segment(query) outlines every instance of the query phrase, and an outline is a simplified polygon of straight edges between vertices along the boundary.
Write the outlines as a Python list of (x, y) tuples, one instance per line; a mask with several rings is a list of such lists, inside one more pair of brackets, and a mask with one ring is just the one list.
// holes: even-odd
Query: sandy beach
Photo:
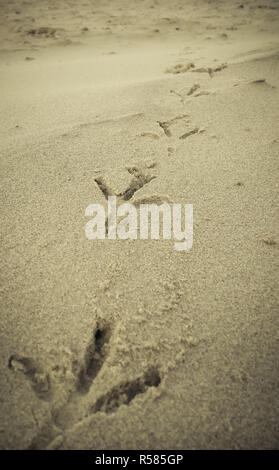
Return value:
[[(279, 1), (273, 0), (111, 0), (0, 0), (1, 182), (0, 441), (0, 449), (279, 449), (279, 384), (278, 233)], [(107, 205), (108, 196), (139, 206), (146, 203), (193, 204), (193, 247), (187, 251), (176, 251), (172, 239), (88, 239), (84, 231), (89, 218), (84, 211), (91, 204)]]

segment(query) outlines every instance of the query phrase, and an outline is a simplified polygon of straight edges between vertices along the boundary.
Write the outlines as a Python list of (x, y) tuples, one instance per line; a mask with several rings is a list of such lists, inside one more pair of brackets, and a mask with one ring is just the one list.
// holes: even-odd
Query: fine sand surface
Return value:
[[(279, 430), (278, 202), (279, 2), (275, 0), (81, 0), (0, 0), (1, 174), (1, 257), (2, 263), (0, 345), (0, 448), (7, 449), (150, 449), (279, 448)], [(92, 203), (107, 204), (104, 186), (114, 195), (130, 189), (136, 174), (144, 175), (144, 183), (129, 202), (155, 201), (194, 204), (194, 242), (191, 251), (174, 251), (173, 240), (88, 240), (85, 235), (85, 208)]]

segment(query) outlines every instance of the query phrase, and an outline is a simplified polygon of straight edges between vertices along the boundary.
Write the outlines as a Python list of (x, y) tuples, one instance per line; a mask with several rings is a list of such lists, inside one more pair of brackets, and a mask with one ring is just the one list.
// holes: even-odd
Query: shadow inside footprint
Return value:
[(129, 187), (122, 195), (124, 201), (130, 200), (137, 191), (147, 184), (152, 181), (156, 177), (153, 175), (145, 175), (139, 172), (135, 173), (134, 174), (135, 179), (134, 179)]
[(89, 344), (86, 350), (84, 358), (84, 363), (81, 368), (78, 377), (77, 389), (79, 393), (84, 394), (88, 393), (90, 387), (93, 381), (96, 377), (101, 369), (106, 358), (106, 349), (105, 345), (109, 342), (111, 335), (111, 329), (107, 326), (101, 327), (97, 326), (92, 339)]
[(159, 372), (156, 367), (152, 367), (147, 370), (143, 376), (131, 381), (120, 384), (111, 389), (108, 393), (100, 397), (97, 401), (92, 407), (90, 411), (92, 414), (101, 411), (108, 414), (115, 412), (121, 405), (128, 405), (138, 394), (142, 394), (146, 392), (149, 387), (158, 387), (161, 382), (161, 378)]

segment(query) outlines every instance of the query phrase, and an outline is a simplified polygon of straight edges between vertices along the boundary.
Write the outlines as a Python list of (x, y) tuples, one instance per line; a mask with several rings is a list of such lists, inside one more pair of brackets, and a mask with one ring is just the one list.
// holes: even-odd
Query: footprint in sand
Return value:
[[(27, 34), (33, 36), (39, 36), (50, 37), (54, 38), (57, 37), (56, 32), (57, 34), (58, 30), (57, 28), (49, 27), (41, 27), (37, 28), (33, 28), (27, 31)], [(59, 27), (59, 31), (64, 31), (60, 28)]]
[(208, 73), (211, 78), (213, 77), (214, 73), (219, 72), (223, 70), (229, 66), (225, 63), (224, 63), (214, 67), (204, 67), (196, 68), (191, 72), (200, 73)]
[[(145, 196), (141, 192), (138, 196), (138, 192), (152, 181), (157, 178), (156, 165), (155, 161), (147, 161), (139, 166), (137, 165), (126, 167), (126, 171), (119, 171), (113, 172), (112, 170), (106, 175), (100, 171), (96, 172), (94, 180), (99, 189), (106, 199), (111, 196), (115, 196), (119, 202), (126, 202), (128, 201), (136, 207), (138, 207), (142, 204), (155, 204), (160, 205), (164, 203), (172, 203), (167, 195), (154, 194)], [(108, 234), (108, 217), (106, 217), (105, 228), (106, 226), (106, 234)], [(172, 148), (170, 152), (175, 151)]]
[(189, 72), (188, 71), (195, 67), (194, 63), (190, 61), (186, 61), (188, 62), (176, 64), (175, 66), (170, 67), (165, 70), (165, 73), (177, 74)]
[(262, 88), (271, 89), (277, 88), (276, 87), (271, 85), (267, 82), (265, 78), (257, 78), (259, 79), (244, 80), (238, 83), (234, 84), (234, 87), (243, 86), (250, 86)]
[(36, 394), (40, 399), (48, 401), (51, 397), (52, 393), (50, 377), (49, 373), (46, 372), (40, 364), (40, 363), (36, 361), (29, 357), (23, 356), (16, 354), (10, 356), (8, 363), (9, 370), (16, 372), (24, 374), (31, 383), (33, 389)]
[(179, 97), (181, 103), (184, 104), (188, 97), (196, 97), (209, 95), (212, 93), (208, 91), (199, 89), (201, 88), (199, 83), (195, 83), (189, 88), (183, 88), (178, 91), (174, 90), (170, 90), (170, 93), (172, 93)]
[(192, 127), (189, 117), (189, 115), (185, 115), (177, 116), (173, 118), (168, 121), (158, 121), (159, 126), (162, 128), (165, 134), (168, 138), (175, 137), (183, 140), (190, 136), (195, 134), (199, 134), (205, 132), (205, 129), (201, 128), (201, 129), (196, 126)]
[(149, 138), (153, 140), (157, 140), (161, 138), (160, 137), (158, 134), (150, 132), (144, 132), (140, 134), (140, 137), (145, 137)]
[(137, 395), (145, 393), (150, 387), (157, 387), (160, 385), (161, 381), (160, 373), (156, 367), (152, 366), (141, 376), (131, 381), (124, 382), (114, 387), (106, 394), (100, 397), (92, 407), (91, 406), (90, 413), (96, 413), (100, 411), (104, 412), (108, 414), (115, 412), (121, 405), (129, 405), (130, 403)]
[(185, 114), (177, 116), (167, 121), (157, 121), (157, 122), (164, 132), (167, 137), (172, 137), (174, 131), (175, 131), (177, 135), (177, 131), (180, 127), (184, 128), (189, 122), (189, 116), (188, 114)]
[(127, 167), (125, 171), (119, 171), (115, 172), (111, 171), (108, 175), (99, 174), (93, 179), (107, 200), (109, 196), (115, 196), (124, 201), (130, 200), (136, 192), (157, 177), (157, 175), (154, 171), (156, 164), (153, 162), (147, 162), (140, 167), (138, 166)]
[[(85, 350), (81, 360), (74, 359), (72, 366), (75, 376), (75, 384), (70, 390), (65, 388), (65, 396), (64, 403), (59, 405), (59, 397), (52, 396), (51, 419), (44, 424), (29, 447), (29, 449), (45, 449), (59, 448), (63, 442), (63, 435), (67, 429), (90, 416), (99, 412), (110, 414), (116, 412), (121, 405), (129, 405), (137, 395), (147, 392), (150, 387), (158, 387), (161, 382), (161, 376), (159, 370), (156, 366), (147, 367), (144, 372), (133, 380), (123, 381), (118, 384), (92, 402), (87, 398), (95, 380), (105, 365), (110, 351), (110, 344), (113, 333), (112, 325), (108, 322), (100, 321), (96, 324), (91, 338)], [(37, 394), (43, 399), (42, 393), (47, 393), (50, 388), (50, 377), (44, 373), (43, 369), (32, 359), (16, 355), (12, 355), (9, 360), (8, 366), (11, 370), (24, 373), (32, 383)]]
[(277, 241), (273, 238), (269, 237), (263, 239), (264, 244), (268, 245), (269, 246), (275, 246), (277, 245)]

